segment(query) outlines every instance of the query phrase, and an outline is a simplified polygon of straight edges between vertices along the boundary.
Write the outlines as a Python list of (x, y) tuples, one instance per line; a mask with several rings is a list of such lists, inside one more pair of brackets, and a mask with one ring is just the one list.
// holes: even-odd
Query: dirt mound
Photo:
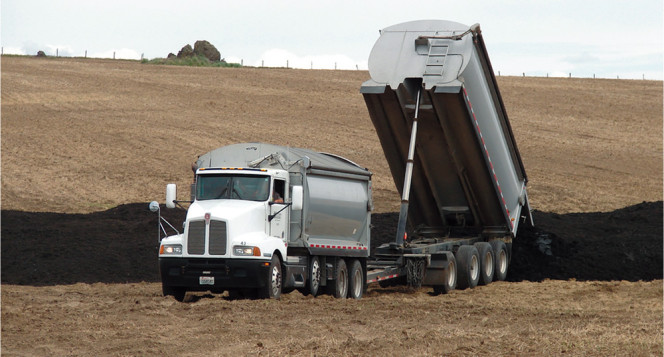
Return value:
[[(157, 261), (158, 248), (157, 225), (157, 215), (149, 211), (147, 203), (124, 205), (105, 211), (88, 214), (70, 214), (12, 211), (2, 210), (2, 282), (6, 283), (37, 286), (46, 285), (69, 284), (80, 282), (91, 283), (98, 282), (117, 283), (159, 280)], [(183, 221), (184, 212), (180, 210), (167, 210), (162, 210), (164, 217), (175, 224)]]
[[(157, 215), (149, 211), (146, 203), (126, 204), (106, 211), (87, 214), (41, 213), (2, 210), (2, 283), (36, 286), (94, 282), (115, 283), (148, 281), (159, 282), (157, 255)], [(513, 245), (513, 256), (508, 277), (511, 281), (540, 281), (544, 279), (613, 280), (649, 280), (662, 279), (662, 202), (645, 203), (606, 213), (557, 214), (535, 211), (534, 218), (538, 226), (522, 230)], [(373, 214), (372, 248), (393, 239), (399, 213)], [(163, 216), (178, 229), (185, 218), (185, 211), (162, 209)], [(546, 255), (547, 246), (552, 255)]]
[[(626, 280), (630, 281), (662, 279), (663, 273), (663, 221), (662, 201), (657, 202), (646, 202), (610, 212), (560, 214), (534, 211), (535, 227), (523, 229), (513, 247), (514, 252), (509, 277), (511, 281), (555, 279), (600, 280)], [(550, 255), (546, 253), (549, 248)]]

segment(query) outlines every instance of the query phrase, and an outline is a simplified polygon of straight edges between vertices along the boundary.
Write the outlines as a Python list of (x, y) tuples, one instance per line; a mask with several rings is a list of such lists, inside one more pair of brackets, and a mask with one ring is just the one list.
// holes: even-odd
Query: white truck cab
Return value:
[[(176, 286), (215, 287), (221, 289), (238, 286), (260, 288), (268, 287), (273, 274), (280, 275), (280, 269), (275, 268), (275, 272), (268, 272), (273, 260), (280, 264), (286, 256), (289, 232), (290, 197), (288, 172), (284, 170), (241, 168), (201, 168), (196, 171), (195, 197), (188, 210), (183, 233), (165, 238), (161, 242), (159, 255), (164, 292), (177, 297), (181, 293)], [(174, 206), (175, 189), (171, 188), (167, 192), (167, 206)], [(209, 264), (211, 258), (215, 259), (215, 264)], [(297, 193), (301, 208), (301, 195)]]

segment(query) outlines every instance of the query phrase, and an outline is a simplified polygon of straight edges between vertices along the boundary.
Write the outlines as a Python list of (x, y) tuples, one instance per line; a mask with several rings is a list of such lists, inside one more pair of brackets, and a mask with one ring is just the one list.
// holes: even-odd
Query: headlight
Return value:
[(160, 246), (160, 250), (159, 254), (162, 255), (181, 255), (182, 253), (182, 246), (179, 244), (165, 244)]
[(241, 256), (261, 256), (261, 252), (259, 248), (257, 247), (237, 246), (233, 246), (233, 251), (234, 255)]

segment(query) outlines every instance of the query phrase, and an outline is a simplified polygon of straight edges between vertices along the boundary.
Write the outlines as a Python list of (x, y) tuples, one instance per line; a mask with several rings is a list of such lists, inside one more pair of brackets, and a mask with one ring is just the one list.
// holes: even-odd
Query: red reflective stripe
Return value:
[(367, 247), (357, 246), (337, 246), (314, 244), (310, 244), (310, 247), (315, 248), (339, 249), (350, 250), (368, 250), (368, 248)]
[[(480, 129), (479, 123), (473, 110), (472, 105), (469, 98), (465, 87), (462, 87), (464, 95), (476, 126), (479, 135), (486, 154), (487, 159), (490, 165), (494, 178), (497, 187), (501, 197), (505, 211), (509, 219), (509, 210), (507, 206), (506, 202), (502, 194), (502, 191), (496, 174), (495, 173), (488, 149), (485, 142)], [(514, 222), (510, 219), (509, 223), (512, 228), (514, 227)]]

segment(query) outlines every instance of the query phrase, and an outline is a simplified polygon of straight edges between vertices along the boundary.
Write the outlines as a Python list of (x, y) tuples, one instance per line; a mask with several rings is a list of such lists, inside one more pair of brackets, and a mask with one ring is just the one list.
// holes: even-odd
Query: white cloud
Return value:
[(223, 59), (228, 63), (236, 63), (243, 64), (244, 60), (238, 57), (230, 56), (229, 57), (221, 58)]
[(611, 78), (640, 79), (644, 77), (648, 79), (662, 79), (662, 54), (656, 49), (636, 46), (628, 52), (609, 46), (562, 43), (537, 44), (533, 43), (498, 43), (489, 48), (489, 53), (494, 70), (501, 75), (518, 76), (538, 76), (569, 77), (570, 73), (572, 77), (583, 78)]
[(77, 55), (72, 48), (72, 47), (65, 45), (45, 45), (43, 49), (42, 49), (45, 53), (45, 54), (49, 56), (72, 57)]
[(21, 55), (25, 55), (26, 54), (22, 48), (14, 47), (4, 47), (3, 45), (2, 49), (2, 53), (5, 54)]

